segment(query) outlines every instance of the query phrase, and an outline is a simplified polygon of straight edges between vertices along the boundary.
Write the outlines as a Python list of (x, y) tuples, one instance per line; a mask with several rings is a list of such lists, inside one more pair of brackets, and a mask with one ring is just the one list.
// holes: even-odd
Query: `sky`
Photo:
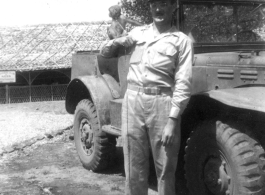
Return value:
[(88, 22), (95, 21), (110, 20), (108, 13), (108, 8), (113, 5), (118, 4), (119, 0), (0, 0), (0, 4), (1, 8), (0, 13), (0, 26), (19, 26), (37, 24), (59, 23), (76, 22)]

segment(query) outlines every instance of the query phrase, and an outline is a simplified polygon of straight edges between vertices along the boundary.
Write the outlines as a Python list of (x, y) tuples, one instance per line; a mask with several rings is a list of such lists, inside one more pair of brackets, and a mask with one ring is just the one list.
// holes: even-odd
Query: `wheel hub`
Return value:
[(229, 187), (230, 181), (230, 177), (227, 172), (226, 168), (226, 164), (225, 160), (221, 160), (220, 158), (215, 158), (213, 157), (209, 159), (205, 165), (204, 170), (204, 181), (207, 187), (213, 194), (218, 195), (228, 195), (230, 194)]
[(93, 130), (90, 123), (87, 119), (83, 119), (80, 124), (80, 126), (81, 142), (84, 150), (87, 155), (91, 155), (93, 152), (93, 148), (94, 144), (93, 139), (94, 135), (93, 134)]

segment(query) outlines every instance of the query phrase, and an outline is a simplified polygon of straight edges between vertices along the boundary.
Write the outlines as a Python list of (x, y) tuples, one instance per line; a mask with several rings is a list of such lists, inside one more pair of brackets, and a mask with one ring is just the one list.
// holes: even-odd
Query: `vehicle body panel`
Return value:
[(99, 76), (103, 74), (101, 73), (112, 75), (117, 81), (118, 79), (118, 72), (117, 68), (118, 62), (118, 58), (112, 58), (106, 59), (108, 58), (104, 58), (97, 52), (93, 53), (86, 51), (78, 51), (72, 55), (72, 63), (71, 78), (72, 80), (77, 77), (85, 76), (90, 75), (94, 75)]
[(254, 53), (228, 52), (221, 53), (215, 53), (195, 54), (195, 58), (194, 63), (192, 80), (193, 78), (192, 94), (196, 94), (201, 92), (213, 90), (217, 90), (229, 88), (235, 88), (244, 86), (259, 85), (265, 85), (265, 57), (264, 53), (258, 56)]
[[(113, 93), (110, 88), (105, 79), (103, 76), (99, 76), (92, 75), (88, 76), (84, 76), (78, 77), (71, 81), (71, 82), (68, 87), (66, 98), (66, 109), (69, 113), (73, 114), (75, 110), (75, 108), (79, 101), (86, 98), (91, 100), (94, 104), (96, 108), (97, 114), (99, 120), (100, 126), (111, 123), (110, 122), (110, 116), (109, 118), (110, 109), (109, 105), (111, 100), (113, 99)], [(111, 79), (107, 80), (111, 82)], [(83, 95), (83, 94), (88, 94), (84, 96)], [(115, 83), (112, 85), (115, 86)]]
[(226, 105), (233, 107), (246, 109), (250, 110), (264, 112), (265, 114), (265, 86), (262, 87), (258, 86), (255, 87), (251, 86), (252, 87), (236, 88), (217, 90), (212, 90), (201, 94), (201, 95), (205, 95), (210, 97), (211, 98), (221, 102)]

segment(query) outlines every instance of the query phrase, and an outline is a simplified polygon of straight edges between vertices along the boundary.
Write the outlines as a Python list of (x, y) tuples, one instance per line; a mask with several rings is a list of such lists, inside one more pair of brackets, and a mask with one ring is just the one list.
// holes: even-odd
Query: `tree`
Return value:
[(149, 4), (147, 0), (121, 0), (121, 4), (123, 8), (123, 14), (127, 17), (134, 19), (143, 23), (148, 24), (152, 22), (151, 14), (150, 13), (149, 9)]
[(120, 2), (123, 8), (123, 14), (127, 17), (131, 18), (146, 24), (150, 24), (152, 21), (149, 4), (147, 0), (121, 0), (121, 2)]
[[(191, 34), (195, 38), (196, 42), (247, 42), (264, 41), (265, 23), (265, 5), (259, 4), (231, 4), (213, 3), (204, 3), (196, 4), (184, 3), (182, 6), (182, 21), (180, 21), (181, 31), (187, 34)], [(123, 8), (123, 14), (128, 17), (139, 21), (143, 23), (148, 24), (152, 22), (148, 0), (120, 0), (120, 3)], [(174, 17), (174, 23), (178, 17)], [(127, 29), (130, 30), (131, 26)]]

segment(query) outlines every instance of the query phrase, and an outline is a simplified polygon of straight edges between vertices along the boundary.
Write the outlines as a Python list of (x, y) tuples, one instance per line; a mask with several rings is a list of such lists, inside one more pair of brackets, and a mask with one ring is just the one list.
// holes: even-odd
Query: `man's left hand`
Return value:
[(178, 127), (177, 126), (178, 120), (174, 118), (169, 118), (167, 123), (165, 127), (164, 128), (162, 136), (162, 141), (161, 139), (163, 146), (167, 147), (171, 147), (173, 144), (176, 138), (177, 139), (181, 139), (179, 138), (180, 134), (180, 130), (176, 128)]

